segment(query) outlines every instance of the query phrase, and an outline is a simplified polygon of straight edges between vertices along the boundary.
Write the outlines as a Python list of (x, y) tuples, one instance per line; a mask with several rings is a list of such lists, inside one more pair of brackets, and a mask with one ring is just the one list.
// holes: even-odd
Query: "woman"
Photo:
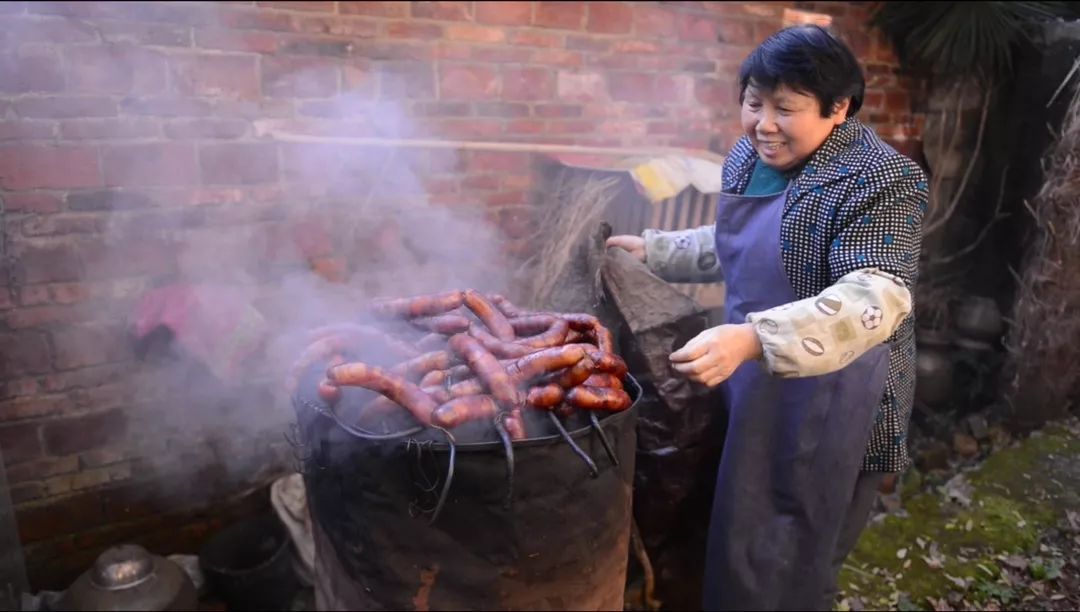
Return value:
[(883, 473), (902, 472), (908, 465), (906, 438), (914, 391), (914, 342), (911, 292), (915, 284), (927, 190), (926, 178), (917, 164), (889, 147), (855, 117), (863, 99), (864, 77), (851, 51), (820, 26), (798, 26), (775, 33), (748, 56), (739, 71), (741, 120), (745, 133), (726, 158), (715, 226), (668, 232), (646, 230), (642, 236), (613, 236), (607, 244), (629, 250), (667, 281), (687, 282), (716, 280), (722, 270), (726, 293), (724, 324), (706, 330), (669, 356), (675, 371), (707, 386), (722, 384), (729, 422), (716, 486), (707, 549), (704, 602), (706, 609), (832, 609), (838, 570), (865, 525)]

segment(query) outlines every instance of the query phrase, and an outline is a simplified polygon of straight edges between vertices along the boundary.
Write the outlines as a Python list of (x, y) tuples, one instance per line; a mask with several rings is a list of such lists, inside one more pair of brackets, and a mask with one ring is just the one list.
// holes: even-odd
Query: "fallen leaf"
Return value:
[(965, 525), (965, 531), (966, 531), (970, 532), (973, 528), (974, 525), (972, 519), (968, 519)]
[(897, 549), (896, 555), (898, 559), (903, 559), (907, 556), (907, 552), (908, 552), (906, 548), (902, 548), (898, 550)]
[(1019, 555), (1008, 555), (1002, 559), (1006, 565), (1016, 569), (1023, 570), (1027, 569), (1029, 564), (1027, 559)]
[(1066, 595), (1062, 594), (1053, 594), (1055, 595), (1051, 595), (1049, 599), (1052, 601), (1059, 601), (1066, 598)]
[(912, 562), (911, 559), (907, 559), (904, 563), (902, 567), (906, 570), (906, 569), (910, 568)]
[(919, 537), (916, 537), (916, 542), (920, 549), (925, 549), (926, 547), (926, 542), (923, 538)]
[(967, 580), (963, 578), (958, 577), (945, 573), (945, 577), (951, 582), (958, 587), (966, 590), (968, 585)]

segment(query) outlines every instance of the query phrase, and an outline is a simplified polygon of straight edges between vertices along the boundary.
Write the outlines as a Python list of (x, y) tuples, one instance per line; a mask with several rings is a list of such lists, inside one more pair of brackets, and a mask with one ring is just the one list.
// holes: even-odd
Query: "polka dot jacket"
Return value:
[[(785, 203), (780, 235), (783, 264), (799, 300), (816, 296), (848, 275), (872, 267), (898, 278), (913, 292), (917, 280), (922, 218), (928, 203), (928, 184), (923, 169), (882, 141), (873, 130), (852, 117), (837, 127), (796, 176)], [(892, 343), (886, 386), (862, 467), (864, 471), (903, 472), (910, 464), (907, 435), (914, 398), (915, 372), (914, 314), (908, 315), (887, 340)], [(738, 140), (724, 163), (723, 182), (725, 192), (742, 194), (749, 182), (757, 155), (747, 137)]]

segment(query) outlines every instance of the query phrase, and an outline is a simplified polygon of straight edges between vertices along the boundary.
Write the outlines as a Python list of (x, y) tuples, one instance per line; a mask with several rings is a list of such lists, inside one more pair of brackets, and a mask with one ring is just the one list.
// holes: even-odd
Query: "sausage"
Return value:
[(404, 407), (421, 423), (426, 426), (430, 425), (431, 413), (436, 405), (429, 395), (414, 384), (381, 368), (357, 362), (330, 367), (327, 371), (327, 377), (331, 383), (341, 386), (358, 386), (378, 392)]
[(560, 417), (564, 419), (574, 415), (577, 411), (577, 408), (571, 404), (565, 401), (564, 401), (554, 408), (555, 413)]
[(518, 403), (518, 393), (506, 370), (493, 355), (474, 338), (465, 334), (458, 334), (451, 337), (448, 343), (451, 350), (465, 361), (491, 394), (502, 407), (508, 408)]
[(441, 334), (432, 332), (422, 337), (416, 344), (416, 348), (423, 351), (427, 351), (445, 349), (446, 345), (446, 337)]
[(348, 348), (347, 344), (358, 346), (374, 343), (378, 343), (384, 346), (394, 356), (404, 359), (415, 357), (419, 353), (417, 349), (380, 329), (371, 326), (347, 323), (319, 327), (309, 332), (308, 337), (309, 342), (316, 342), (323, 339), (334, 337), (338, 338), (343, 342), (342, 349)]
[(433, 332), (445, 335), (450, 335), (467, 331), (469, 327), (470, 323), (469, 319), (465, 316), (457, 314), (444, 314), (435, 316), (412, 319), (410, 323), (415, 326)]
[(624, 389), (621, 380), (613, 374), (597, 372), (592, 374), (590, 377), (580, 384), (584, 386), (595, 387), (601, 387), (619, 389)]
[(609, 352), (614, 352), (614, 340), (611, 332), (600, 323), (599, 319), (592, 315), (585, 313), (542, 313), (557, 316), (567, 321), (572, 330), (583, 333), (591, 333), (600, 349)]
[(500, 310), (507, 318), (515, 318), (523, 315), (523, 312), (506, 298), (500, 294), (491, 294), (490, 299)]
[(485, 391), (483, 384), (477, 378), (471, 378), (454, 384), (449, 387), (449, 393), (450, 397), (458, 397), (481, 394)]
[(448, 390), (442, 386), (425, 386), (421, 389), (428, 394), (438, 404), (442, 404), (450, 400), (451, 396)]
[(497, 357), (502, 358), (520, 358), (534, 351), (526, 345), (515, 342), (505, 342), (500, 340), (485, 329), (482, 325), (472, 324), (469, 329), (469, 335), (476, 339), (481, 345)]
[(516, 384), (523, 384), (534, 378), (547, 373), (571, 367), (585, 357), (585, 349), (580, 345), (564, 345), (540, 350), (520, 358), (505, 369)]
[(620, 379), (626, 376), (628, 369), (626, 363), (620, 356), (602, 349), (592, 350), (587, 353), (589, 357), (596, 365), (596, 371), (613, 374)]
[(511, 440), (515, 441), (524, 440), (527, 436), (520, 408), (514, 407), (504, 419), (504, 426)]
[(584, 333), (571, 329), (568, 333), (564, 343), (569, 344), (573, 344), (585, 342), (588, 338)]
[(564, 389), (569, 389), (584, 383), (593, 373), (595, 366), (594, 362), (587, 356), (578, 361), (574, 366), (567, 369), (555, 377), (552, 382)]
[(494, 399), (489, 395), (471, 395), (451, 399), (438, 406), (432, 414), (432, 423), (444, 428), (453, 428), (465, 422), (485, 418), (493, 418), (498, 412), (498, 407)]
[(556, 384), (547, 384), (549, 385), (533, 387), (529, 390), (526, 403), (534, 408), (541, 409), (552, 409), (564, 400), (564, 393), (563, 388)]
[(422, 388), (432, 386), (439, 386), (444, 384), (447, 379), (447, 370), (443, 369), (433, 369), (425, 374), (419, 383)]
[(592, 410), (601, 410), (613, 412), (624, 410), (630, 406), (631, 400), (628, 394), (623, 390), (608, 388), (579, 386), (570, 390), (567, 394), (567, 401), (579, 409)]
[(343, 337), (331, 335), (315, 341), (304, 350), (291, 367), (286, 378), (286, 389), (290, 394), (294, 394), (298, 388), (300, 378), (308, 368), (318, 362), (327, 360), (346, 349), (348, 342)]
[(396, 365), (390, 369), (390, 373), (412, 380), (420, 377), (433, 370), (441, 370), (450, 367), (451, 358), (450, 353), (444, 350), (429, 352), (402, 363)]
[(407, 298), (380, 300), (373, 302), (370, 307), (371, 312), (378, 316), (410, 319), (441, 314), (451, 311), (461, 306), (464, 300), (464, 291), (450, 291), (441, 293), (428, 294)]
[(567, 322), (560, 318), (547, 315), (531, 315), (510, 320), (511, 325), (518, 336), (517, 343), (534, 349), (540, 349), (563, 344), (570, 330)]
[(480, 293), (471, 289), (464, 292), (464, 303), (484, 324), (496, 338), (504, 342), (515, 340), (515, 334), (513, 328), (503, 313), (498, 309)]
[(319, 383), (317, 391), (319, 397), (329, 405), (333, 406), (342, 398), (342, 392), (340, 388), (327, 380), (323, 379)]

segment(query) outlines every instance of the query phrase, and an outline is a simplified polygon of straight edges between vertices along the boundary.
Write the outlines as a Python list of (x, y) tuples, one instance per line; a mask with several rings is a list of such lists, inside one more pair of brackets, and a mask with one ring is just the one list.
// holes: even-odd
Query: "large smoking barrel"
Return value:
[[(636, 441), (636, 403), (642, 390), (629, 376), (623, 383), (635, 404), (625, 411), (604, 415), (598, 421), (618, 465), (613, 463), (598, 432), (584, 420), (568, 430), (572, 440), (594, 460), (596, 474), (558, 434), (513, 443), (512, 489), (504, 445), (494, 441), (451, 445), (435, 437), (380, 440), (358, 438), (318, 409), (312, 378), (304, 383), (296, 400), (299, 443), (304, 450), (303, 469), (316, 546), (316, 599), (319, 610), (433, 609), (512, 610), (622, 610), (625, 587)], [(453, 469), (448, 490), (445, 486), (453, 453)]]

